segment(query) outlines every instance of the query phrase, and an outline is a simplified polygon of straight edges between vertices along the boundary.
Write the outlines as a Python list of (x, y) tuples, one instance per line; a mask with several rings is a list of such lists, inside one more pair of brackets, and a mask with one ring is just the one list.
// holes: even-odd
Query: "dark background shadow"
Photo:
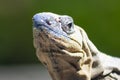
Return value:
[(65, 14), (69, 15), (73, 17), (76, 24), (84, 28), (89, 36), (89, 37), (93, 42), (101, 51), (111, 55), (120, 57), (120, 53), (119, 55), (120, 49), (120, 35), (119, 37), (120, 31), (120, 0), (73, 0), (25, 0), (1, 0), (0, 3), (0, 64), (23, 64), (34, 63), (38, 63), (38, 61), (35, 54), (35, 50), (33, 47), (32, 27), (32, 17), (35, 13), (42, 12), (52, 12), (60, 14)]

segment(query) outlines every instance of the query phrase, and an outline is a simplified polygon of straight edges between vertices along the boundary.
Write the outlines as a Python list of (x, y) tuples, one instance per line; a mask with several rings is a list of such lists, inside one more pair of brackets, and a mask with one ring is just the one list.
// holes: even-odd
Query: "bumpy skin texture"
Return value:
[(44, 13), (39, 13), (34, 15), (33, 18), (33, 30), (34, 46), (36, 49), (36, 53), (39, 60), (45, 65), (49, 72), (53, 80), (120, 80), (120, 67), (119, 69), (120, 63), (120, 59), (111, 57), (100, 52), (89, 39), (87, 36), (86, 32), (81, 28), (78, 26), (74, 24), (73, 20), (70, 16), (64, 15), (60, 15), (48, 12), (42, 12)]

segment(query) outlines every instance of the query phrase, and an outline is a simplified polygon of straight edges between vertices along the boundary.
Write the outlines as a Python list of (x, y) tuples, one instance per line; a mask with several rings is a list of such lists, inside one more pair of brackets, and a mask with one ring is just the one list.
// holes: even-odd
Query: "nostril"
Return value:
[(52, 25), (51, 24), (47, 19), (46, 22), (48, 25)]

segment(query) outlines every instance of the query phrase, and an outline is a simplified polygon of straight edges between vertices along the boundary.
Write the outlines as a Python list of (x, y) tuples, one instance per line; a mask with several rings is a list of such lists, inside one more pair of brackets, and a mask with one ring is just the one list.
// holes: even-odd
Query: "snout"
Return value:
[(42, 26), (46, 25), (44, 17), (40, 14), (35, 14), (32, 19), (33, 23), (33, 27), (40, 28)]

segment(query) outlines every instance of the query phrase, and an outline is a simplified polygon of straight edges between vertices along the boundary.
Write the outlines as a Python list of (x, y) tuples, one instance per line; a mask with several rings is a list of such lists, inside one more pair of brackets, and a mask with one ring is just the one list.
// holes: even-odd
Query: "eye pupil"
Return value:
[(70, 28), (72, 27), (72, 23), (68, 23), (70, 24), (66, 25)]

